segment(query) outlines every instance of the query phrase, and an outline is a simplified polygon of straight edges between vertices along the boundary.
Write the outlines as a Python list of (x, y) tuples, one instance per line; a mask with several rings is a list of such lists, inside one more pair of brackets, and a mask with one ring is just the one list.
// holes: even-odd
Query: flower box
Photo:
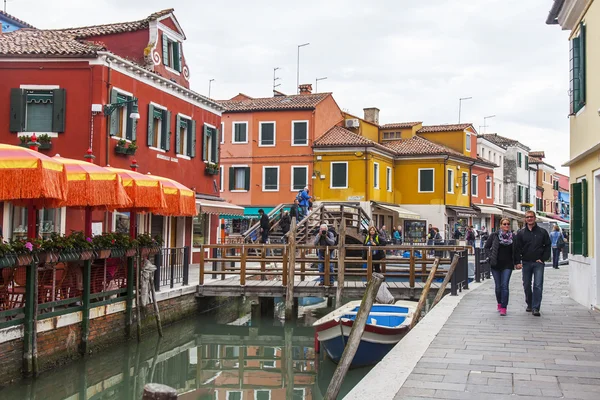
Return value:
[(127, 153), (127, 148), (122, 146), (118, 146), (118, 144), (115, 148), (115, 153), (118, 154), (126, 155)]
[(10, 267), (16, 265), (17, 262), (16, 255), (12, 254), (6, 254), (2, 257), (0, 257), (0, 267)]
[(39, 150), (51, 150), (52, 146), (52, 143), (50, 142), (40, 142)]
[(126, 154), (129, 155), (134, 155), (136, 152), (137, 148), (133, 148), (129, 147), (126, 150)]
[(136, 255), (137, 250), (133, 248), (131, 249), (127, 249), (125, 253), (125, 257), (132, 257)]
[(160, 248), (158, 247), (144, 247), (146, 248), (141, 248), (141, 252), (143, 257), (148, 257), (156, 255), (160, 250)]
[(33, 255), (31, 254), (18, 254), (17, 257), (17, 265), (19, 266), (23, 266), (30, 265), (33, 261)]
[(51, 252), (43, 252), (39, 254), (39, 258), (40, 262), (45, 263), (57, 263), (59, 258), (57, 253)]
[(75, 250), (64, 250), (59, 253), (59, 261), (62, 262), (70, 262), (77, 261), (79, 260), (81, 255), (79, 251)]
[(219, 167), (210, 167), (208, 165), (205, 169), (205, 174), (208, 175), (218, 175), (220, 171), (219, 172)]
[(111, 250), (109, 249), (101, 249), (96, 251), (97, 257), (95, 258), (101, 259), (105, 259), (109, 258), (111, 254)]
[(93, 250), (82, 250), (80, 254), (80, 260), (83, 261), (91, 260), (94, 256), (94, 254)]
[(110, 257), (113, 258), (119, 258), (124, 256), (125, 254), (125, 250), (123, 249), (118, 248), (115, 248), (111, 249)]

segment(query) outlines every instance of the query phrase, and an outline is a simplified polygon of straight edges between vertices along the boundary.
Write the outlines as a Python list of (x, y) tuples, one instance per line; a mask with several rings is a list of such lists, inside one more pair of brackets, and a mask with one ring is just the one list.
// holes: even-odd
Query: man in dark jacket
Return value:
[(289, 232), (291, 224), (291, 218), (288, 211), (286, 210), (282, 213), (280, 221), (280, 225), (282, 232), (282, 238), (285, 243), (286, 239), (285, 235)]
[(265, 244), (267, 243), (270, 229), (269, 217), (265, 213), (263, 209), (259, 209), (258, 214), (259, 212), (260, 218), (260, 227), (261, 239), (261, 243)]
[(290, 217), (292, 218), (296, 218), (297, 223), (301, 222), (302, 216), (302, 211), (299, 205), (299, 203), (298, 199), (294, 199), (294, 203), (290, 209)]
[[(543, 288), (543, 282), (545, 263), (544, 261), (550, 259), (551, 247), (551, 243), (548, 232), (544, 229), (540, 228), (536, 223), (536, 215), (534, 211), (528, 210), (525, 214), (526, 225), (516, 234), (515, 253), (515, 264), (519, 270), (522, 266), (522, 276), (527, 306), (526, 312), (531, 312), (535, 316), (540, 316), (540, 310)], [(532, 289), (532, 277), (533, 279), (533, 292)]]
[[(328, 228), (327, 224), (322, 224), (319, 229), (319, 232), (315, 235), (314, 246), (335, 246), (335, 236), (333, 232)], [(334, 280), (333, 273), (333, 264), (334, 263), (330, 262), (330, 272), (329, 285), (333, 285)], [(318, 256), (320, 260), (325, 260), (325, 251), (319, 248), (318, 252)], [(318, 268), (319, 272), (324, 274), (324, 265), (322, 262), (318, 264)], [(324, 285), (324, 275), (319, 275), (319, 285)], [(330, 260), (333, 259), (333, 249), (330, 249)]]

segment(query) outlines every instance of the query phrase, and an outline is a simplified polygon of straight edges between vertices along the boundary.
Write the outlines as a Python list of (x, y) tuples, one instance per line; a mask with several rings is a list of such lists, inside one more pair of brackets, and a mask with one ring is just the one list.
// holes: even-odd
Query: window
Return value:
[(169, 38), (163, 33), (162, 35), (163, 43), (163, 64), (167, 67), (169, 67), (178, 72), (181, 72), (182, 68), (182, 63), (181, 44), (178, 42)]
[(111, 90), (110, 104), (120, 104), (110, 115), (109, 120), (109, 128), (110, 136), (117, 138), (129, 140), (136, 140), (137, 121), (130, 118), (130, 116), (133, 110), (133, 95), (115, 88)]
[(471, 151), (471, 135), (470, 133), (466, 133), (466, 149), (467, 151)]
[(517, 165), (520, 169), (522, 166), (522, 153), (518, 152), (517, 153)]
[(462, 174), (462, 179), (461, 183), (462, 189), (462, 195), (467, 195), (468, 193), (468, 173), (464, 172)]
[(305, 398), (305, 388), (294, 388), (293, 391), (293, 400), (304, 400)]
[(292, 181), (292, 185), (291, 190), (296, 191), (303, 190), (308, 184), (308, 166), (292, 166), (291, 169)]
[(20, 89), (22, 88), (11, 89), (10, 118), (10, 132), (36, 132), (36, 134), (53, 132), (60, 133), (64, 132), (65, 128), (65, 104), (66, 94), (65, 89), (60, 89), (56, 86), (40, 86), (40, 88), (47, 87), (50, 89)]
[(390, 167), (386, 167), (386, 189), (388, 192), (392, 192), (392, 168)]
[(518, 188), (518, 202), (523, 202), (523, 187), (519, 185)]
[(272, 359), (272, 361), (262, 361), (262, 364), (261, 362), (263, 368), (275, 368), (276, 364), (275, 359), (277, 358), (276, 353), (276, 348), (272, 347), (265, 347), (267, 346), (263, 347), (263, 358), (266, 359)]
[(544, 170), (543, 175), (543, 182), (547, 182), (546, 176), (546, 172)]
[(498, 163), (499, 167), (502, 167), (502, 156), (499, 155), (498, 158)]
[(224, 144), (225, 142), (225, 126), (224, 122), (221, 122), (220, 137), (220, 144)]
[(241, 391), (227, 391), (227, 396), (226, 400), (243, 400), (243, 392)]
[(373, 166), (373, 174), (374, 172), (373, 179), (373, 184), (375, 189), (379, 189), (379, 165), (378, 163), (374, 163)]
[(401, 139), (401, 132), (384, 132), (383, 135), (383, 140), (394, 140)]
[(292, 146), (308, 146), (308, 121), (292, 121)]
[(331, 162), (331, 177), (330, 186), (331, 188), (344, 189), (348, 188), (348, 178), (347, 174), (348, 170), (348, 166), (347, 162)]
[(246, 166), (233, 166), (229, 168), (229, 191), (248, 191), (250, 186), (250, 168)]
[(224, 188), (224, 168), (225, 167), (221, 166), (219, 168), (219, 176), (220, 180), (219, 187), (220, 192), (223, 192)]
[(472, 196), (477, 197), (478, 195), (478, 176), (474, 174), (472, 174), (471, 185), (471, 192)]
[(573, 115), (583, 108), (586, 103), (586, 26), (582, 22), (580, 25), (579, 35), (571, 40), (570, 47), (570, 88), (569, 92), (570, 98), (570, 113)]
[(275, 141), (276, 135), (276, 129), (275, 131), (276, 123), (274, 122), (259, 122), (259, 146), (267, 147), (270, 146), (275, 146), (276, 140)]
[(434, 193), (434, 169), (418, 169), (418, 193)]
[(571, 254), (580, 254), (586, 258), (588, 255), (588, 244), (589, 240), (588, 233), (588, 206), (587, 183), (587, 179), (579, 179), (577, 183), (571, 183)]
[(204, 128), (202, 146), (202, 157), (203, 161), (209, 162), (215, 164), (219, 163), (219, 138), (220, 132), (213, 126), (208, 124), (204, 124)]
[(527, 154), (525, 157), (525, 169), (528, 170), (529, 170), (529, 157)]
[(233, 122), (232, 125), (233, 136), (232, 139), (232, 143), (248, 143), (247, 131), (248, 123), (246, 122)]
[(486, 197), (488, 198), (492, 198), (492, 182), (490, 178), (487, 178), (486, 181)]
[(205, 213), (198, 213), (193, 219), (193, 247), (198, 248), (203, 245), (208, 243), (209, 235), (210, 215)]
[(171, 113), (165, 108), (156, 104), (150, 103), (148, 109), (148, 130), (147, 145), (156, 149), (161, 149), (166, 151), (170, 151), (170, 123)]
[(255, 390), (254, 396), (255, 400), (271, 400), (271, 390)]
[(182, 114), (178, 114), (176, 119), (175, 134), (176, 135), (175, 142), (175, 150), (178, 155), (182, 155), (190, 157), (196, 157), (196, 122), (189, 117)]
[(454, 193), (454, 170), (448, 169), (447, 172), (447, 192), (450, 193)]
[[(41, 209), (37, 211), (37, 217), (40, 237), (44, 239), (49, 239), (52, 233), (61, 233), (61, 225), (62, 209), (58, 208), (52, 209)], [(14, 206), (11, 203), (10, 207), (11, 213), (8, 235), (11, 235), (6, 240), (10, 239), (14, 240), (27, 239), (28, 211), (26, 207)], [(0, 235), (2, 232), (0, 229)]]
[(263, 191), (279, 191), (279, 166), (273, 166), (271, 167), (263, 167)]

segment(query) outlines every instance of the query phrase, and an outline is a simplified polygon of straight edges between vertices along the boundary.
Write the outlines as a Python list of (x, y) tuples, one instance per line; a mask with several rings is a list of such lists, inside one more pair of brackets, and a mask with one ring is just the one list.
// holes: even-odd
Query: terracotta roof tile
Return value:
[(36, 29), (35, 27), (22, 20), (19, 19), (1, 10), (0, 11), (0, 16), (2, 16), (17, 23), (17, 24), (21, 25), (26, 28)]
[(403, 129), (410, 128), (419, 124), (422, 124), (422, 121), (418, 121), (416, 122), (408, 122), (392, 123), (381, 125), (380, 126), (381, 129)]
[(392, 152), (391, 150), (380, 144), (351, 131), (339, 126), (334, 126), (321, 137), (314, 141), (313, 146), (318, 148), (325, 147), (363, 146), (376, 147), (387, 152)]
[(545, 152), (543, 151), (530, 151), (529, 154), (530, 157), (538, 158), (542, 159), (545, 158)]
[(446, 132), (468, 129), (466, 128), (470, 127), (474, 127), (469, 123), (465, 123), (463, 124), (448, 124), (440, 125), (424, 126), (417, 132), (420, 133)]
[(287, 96), (279, 96), (264, 98), (254, 98), (239, 100), (218, 100), (217, 102), (225, 108), (227, 112), (239, 112), (262, 111), (293, 110), (310, 110), (315, 108), (322, 100), (331, 95), (331, 93), (319, 93), (317, 94), (291, 95)]
[(22, 29), (7, 33), (0, 34), (0, 56), (53, 56), (57, 57), (80, 56), (95, 56), (96, 52), (105, 49), (104, 45), (90, 42), (77, 40), (71, 35), (57, 31), (51, 31), (28, 29)]
[(505, 148), (519, 144), (528, 150), (530, 149), (521, 143), (517, 140), (516, 140), (501, 136), (496, 133), (490, 134), (483, 134), (479, 136), (501, 147)]
[(536, 164), (543, 163), (542, 159), (535, 157), (528, 156), (528, 163), (531, 164)]
[(398, 155), (451, 155), (453, 156), (467, 158), (465, 155), (447, 147), (434, 143), (420, 136), (414, 136), (409, 139), (405, 139), (390, 141), (386, 141), (384, 145), (392, 150)]
[(478, 156), (477, 159), (477, 164), (481, 166), (489, 167), (494, 168), (499, 167), (499, 166), (492, 162), (490, 162), (490, 161)]

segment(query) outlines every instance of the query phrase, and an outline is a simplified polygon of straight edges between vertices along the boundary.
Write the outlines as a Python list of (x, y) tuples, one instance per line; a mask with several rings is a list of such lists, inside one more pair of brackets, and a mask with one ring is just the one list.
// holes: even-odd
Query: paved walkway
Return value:
[(544, 293), (540, 317), (534, 317), (525, 311), (524, 298), (520, 273), (514, 273), (511, 282), (511, 297), (508, 308), (508, 316), (500, 317), (496, 310), (493, 282), (489, 282), (464, 298), (459, 304), (405, 382), (394, 399), (428, 398), (439, 399), (547, 399), (551, 398), (600, 399), (600, 313), (588, 310), (568, 297), (568, 266), (557, 270), (546, 268)]

